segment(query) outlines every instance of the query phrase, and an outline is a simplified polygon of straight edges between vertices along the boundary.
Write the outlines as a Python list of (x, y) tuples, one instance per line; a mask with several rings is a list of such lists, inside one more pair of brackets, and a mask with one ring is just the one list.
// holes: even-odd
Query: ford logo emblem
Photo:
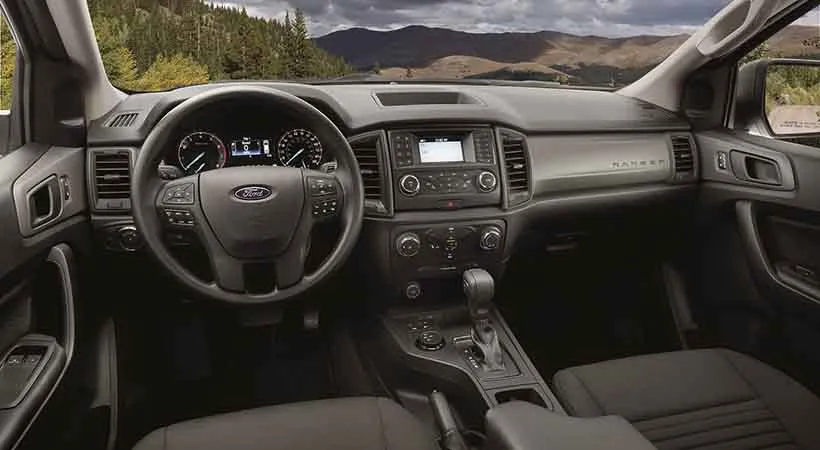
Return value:
[(258, 201), (266, 199), (272, 195), (272, 189), (266, 186), (254, 185), (238, 187), (233, 193), (234, 197), (242, 201)]

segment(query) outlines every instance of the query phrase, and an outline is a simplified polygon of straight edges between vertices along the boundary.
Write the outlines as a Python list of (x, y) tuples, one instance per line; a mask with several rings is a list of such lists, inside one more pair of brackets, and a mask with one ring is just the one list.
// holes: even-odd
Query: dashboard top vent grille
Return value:
[(385, 187), (382, 157), (382, 147), (380, 135), (373, 135), (363, 138), (354, 138), (350, 143), (357, 161), (364, 185), (365, 211), (372, 214), (383, 215), (387, 215), (389, 212), (386, 206), (384, 187)]
[(501, 132), (502, 150), (504, 158), (506, 174), (506, 181), (508, 192), (508, 205), (512, 206), (520, 204), (528, 200), (530, 195), (530, 186), (529, 163), (527, 152), (526, 138), (522, 135), (506, 131)]
[(673, 164), (676, 178), (693, 175), (695, 171), (695, 162), (692, 142), (690, 136), (680, 135), (670, 137), (673, 156)]
[(131, 161), (130, 152), (126, 150), (116, 151), (97, 151), (92, 153), (93, 160), (95, 204), (98, 210), (125, 210), (130, 209), (131, 179)]
[(108, 122), (107, 127), (124, 128), (133, 126), (140, 113), (132, 112), (128, 113), (121, 113), (115, 116)]

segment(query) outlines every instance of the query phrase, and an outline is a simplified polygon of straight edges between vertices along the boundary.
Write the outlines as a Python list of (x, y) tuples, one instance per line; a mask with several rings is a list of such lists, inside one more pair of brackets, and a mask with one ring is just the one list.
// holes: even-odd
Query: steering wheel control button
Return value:
[(444, 337), (438, 330), (428, 330), (422, 332), (417, 339), (416, 342), (417, 347), (425, 351), (437, 351), (444, 347), (445, 343)]
[(194, 183), (185, 183), (168, 187), (165, 192), (163, 198), (163, 204), (182, 205), (194, 205)]
[(334, 216), (338, 211), (338, 201), (334, 199), (330, 199), (326, 200), (315, 201), (312, 205), (312, 216), (316, 218), (321, 218)]
[(478, 175), (477, 180), (477, 184), (479, 188), (482, 192), (490, 192), (494, 190), (497, 186), (497, 179), (495, 175), (491, 172), (487, 171), (483, 171)]
[(164, 212), (165, 219), (167, 224), (174, 226), (188, 227), (192, 227), (195, 223), (194, 216), (190, 211), (184, 210), (165, 209)]
[(402, 193), (408, 196), (414, 196), (419, 193), (421, 186), (419, 179), (415, 175), (409, 174), (402, 177), (399, 182)]
[(319, 178), (315, 177), (309, 177), (308, 179), (310, 190), (311, 196), (315, 197), (319, 197), (329, 195), (336, 195), (338, 191), (335, 184), (332, 180)]
[(416, 233), (408, 232), (400, 235), (396, 240), (396, 249), (399, 254), (404, 257), (413, 257), (419, 253), (421, 246), (421, 241), (419, 237)]

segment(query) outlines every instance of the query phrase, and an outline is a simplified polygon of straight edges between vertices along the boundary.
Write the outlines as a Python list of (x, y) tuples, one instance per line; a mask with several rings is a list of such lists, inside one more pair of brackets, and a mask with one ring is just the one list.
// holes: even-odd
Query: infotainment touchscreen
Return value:
[(418, 144), (420, 162), (424, 163), (464, 162), (464, 156), (461, 137), (447, 136), (438, 136), (436, 137), (419, 137)]

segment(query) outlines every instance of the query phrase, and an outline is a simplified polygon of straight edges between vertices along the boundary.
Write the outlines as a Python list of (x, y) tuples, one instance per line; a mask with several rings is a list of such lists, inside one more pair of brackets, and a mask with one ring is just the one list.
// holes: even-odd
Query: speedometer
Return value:
[(183, 138), (178, 147), (178, 157), (181, 168), (187, 176), (204, 171), (224, 167), (226, 160), (226, 148), (220, 139), (216, 136), (210, 133), (204, 132), (195, 132)]
[(317, 169), (321, 164), (323, 153), (321, 143), (317, 137), (312, 133), (304, 129), (296, 129), (286, 132), (280, 139), (277, 146), (277, 152), (281, 163), (286, 166), (295, 167), (303, 167), (313, 169)]

